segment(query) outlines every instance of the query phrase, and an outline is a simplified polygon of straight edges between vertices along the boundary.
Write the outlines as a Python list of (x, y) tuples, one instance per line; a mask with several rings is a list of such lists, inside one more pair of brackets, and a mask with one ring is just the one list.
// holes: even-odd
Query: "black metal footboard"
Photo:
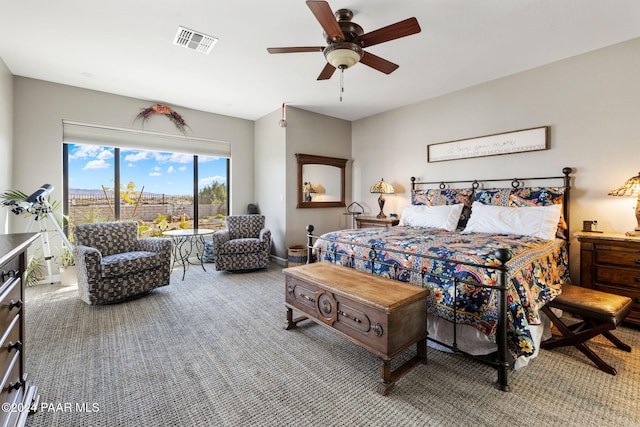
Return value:
[[(480, 361), (495, 368), (498, 374), (496, 385), (500, 390), (509, 391), (508, 378), (508, 372), (514, 361), (508, 349), (507, 338), (507, 298), (508, 270), (505, 264), (511, 259), (511, 253), (505, 249), (498, 249), (495, 253), (496, 258), (500, 261), (500, 265), (483, 265), (405, 252), (373, 245), (369, 246), (352, 242), (335, 240), (313, 234), (314, 229), (313, 225), (307, 225), (307, 262), (311, 263), (317, 260), (327, 258), (330, 262), (339, 263), (355, 268), (357, 262), (369, 262), (372, 275), (376, 265), (386, 265), (392, 270), (391, 278), (397, 280), (402, 272), (412, 273), (420, 277), (421, 284), (424, 288), (430, 278), (453, 282), (455, 296), (461, 283), (476, 287), (491, 288), (499, 291), (499, 311), (496, 335), (497, 352), (488, 356), (475, 356), (460, 350), (457, 344), (457, 322), (456, 303), (453, 308), (454, 327), (453, 344), (449, 345), (428, 337), (427, 339), (449, 348), (455, 353), (462, 354)], [(391, 252), (412, 257), (432, 259), (438, 262), (469, 266), (476, 268), (498, 271), (498, 283), (490, 285), (478, 282), (464, 281), (457, 278), (430, 272), (425, 269), (418, 270), (393, 263), (386, 263), (378, 257), (381, 252)], [(326, 252), (322, 253), (320, 248), (314, 248), (314, 243), (319, 239), (361, 247), (369, 249), (369, 255), (366, 259), (338, 252)]]

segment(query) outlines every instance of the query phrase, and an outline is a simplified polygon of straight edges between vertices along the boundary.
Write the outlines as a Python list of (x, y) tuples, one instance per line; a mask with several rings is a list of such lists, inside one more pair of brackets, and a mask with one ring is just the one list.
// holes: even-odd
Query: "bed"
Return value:
[[(332, 262), (431, 289), (428, 301), (428, 342), (430, 346), (474, 357), (496, 368), (498, 373), (497, 387), (508, 391), (508, 370), (526, 365), (531, 358), (536, 356), (545, 330), (544, 318), (538, 310), (561, 292), (561, 284), (569, 282), (568, 225), (570, 178), (572, 168), (564, 168), (562, 176), (549, 177), (438, 182), (421, 182), (411, 179), (411, 204), (403, 209), (399, 226), (386, 228), (346, 229), (315, 236), (312, 224), (307, 227), (308, 245), (308, 262)], [(524, 186), (533, 181), (536, 186)], [(501, 181), (504, 187), (495, 187)]]

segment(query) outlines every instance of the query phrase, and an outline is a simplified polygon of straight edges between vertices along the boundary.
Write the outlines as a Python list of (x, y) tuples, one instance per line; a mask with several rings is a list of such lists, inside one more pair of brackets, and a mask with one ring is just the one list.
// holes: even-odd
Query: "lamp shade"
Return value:
[(638, 175), (629, 179), (620, 187), (608, 193), (608, 195), (615, 196), (637, 196), (637, 201), (635, 210), (635, 214), (637, 222), (637, 227), (632, 231), (627, 232), (626, 235), (636, 237), (640, 237), (640, 172)]
[(395, 191), (392, 185), (382, 179), (381, 180), (374, 184), (370, 189), (370, 193), (391, 194), (393, 194)]
[(317, 193), (316, 189), (310, 184), (312, 183), (305, 183), (304, 185), (303, 192), (306, 193)]
[(640, 195), (640, 172), (638, 175), (629, 179), (620, 187), (608, 193), (608, 195), (615, 196), (636, 196)]

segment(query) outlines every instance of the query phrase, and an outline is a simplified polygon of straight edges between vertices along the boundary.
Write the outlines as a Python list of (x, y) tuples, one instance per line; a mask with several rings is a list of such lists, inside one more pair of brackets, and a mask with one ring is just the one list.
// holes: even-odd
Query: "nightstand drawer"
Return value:
[(627, 296), (633, 299), (632, 311), (624, 321), (640, 325), (640, 238), (627, 236), (623, 233), (609, 232), (597, 233), (579, 232), (575, 234), (580, 243), (580, 284), (584, 287), (603, 291), (615, 294)]
[(610, 264), (622, 266), (638, 268), (640, 271), (640, 250), (626, 247), (605, 245), (597, 245), (596, 250), (596, 262), (599, 264)]
[(391, 218), (391, 217), (387, 218), (365, 217), (356, 217), (357, 228), (365, 228), (384, 227), (388, 227), (397, 226), (399, 223), (399, 219), (396, 217)]
[(596, 282), (604, 282), (628, 286), (640, 289), (640, 269), (630, 269), (618, 267), (614, 267), (596, 266)]

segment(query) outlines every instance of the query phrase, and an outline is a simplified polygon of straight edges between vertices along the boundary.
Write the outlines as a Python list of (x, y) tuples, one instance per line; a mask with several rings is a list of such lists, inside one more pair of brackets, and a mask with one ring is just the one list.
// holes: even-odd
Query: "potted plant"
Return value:
[(58, 257), (58, 262), (60, 274), (60, 282), (62, 286), (66, 286), (73, 285), (77, 283), (77, 272), (74, 259), (73, 254), (69, 249), (65, 247), (60, 253)]

